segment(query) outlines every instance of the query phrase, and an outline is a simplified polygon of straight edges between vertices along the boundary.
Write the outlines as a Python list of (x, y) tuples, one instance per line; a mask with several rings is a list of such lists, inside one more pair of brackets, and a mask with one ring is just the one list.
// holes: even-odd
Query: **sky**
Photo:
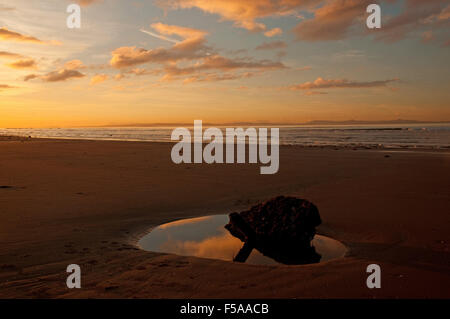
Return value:
[[(0, 127), (56, 127), (167, 123), (193, 123), (195, 119), (210, 123), (248, 122), (293, 124), (317, 120), (387, 120), (450, 121), (450, 4), (447, 0), (172, 0), (0, 0)], [(382, 24), (380, 29), (368, 29), (366, 8), (371, 2), (381, 5)], [(67, 28), (67, 7), (74, 2), (81, 6), (81, 28)]]

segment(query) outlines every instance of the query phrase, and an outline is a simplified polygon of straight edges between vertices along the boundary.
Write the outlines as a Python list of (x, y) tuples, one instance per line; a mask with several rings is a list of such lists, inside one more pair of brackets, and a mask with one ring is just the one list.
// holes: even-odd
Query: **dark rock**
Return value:
[(285, 264), (300, 264), (316, 262), (320, 261), (320, 256), (311, 245), (311, 241), (316, 233), (316, 227), (321, 224), (321, 219), (317, 207), (309, 201), (292, 197), (288, 197), (280, 196), (261, 204), (255, 205), (248, 210), (240, 213), (232, 213), (229, 215), (230, 221), (225, 227), (232, 235), (238, 238), (245, 243), (243, 247), (234, 260), (244, 262), (250, 254), (253, 248), (255, 248), (265, 255)]

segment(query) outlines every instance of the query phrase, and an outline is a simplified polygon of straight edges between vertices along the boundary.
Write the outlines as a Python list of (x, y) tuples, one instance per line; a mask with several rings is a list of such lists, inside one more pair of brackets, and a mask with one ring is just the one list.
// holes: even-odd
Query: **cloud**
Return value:
[(202, 30), (184, 27), (173, 25), (169, 25), (161, 23), (154, 23), (150, 26), (158, 32), (165, 35), (176, 35), (182, 38), (183, 39), (196, 39), (203, 38), (208, 34), (207, 32)]
[(282, 49), (287, 47), (287, 44), (283, 41), (275, 41), (273, 42), (266, 42), (256, 47), (256, 50), (267, 50)]
[[(318, 41), (327, 41), (344, 39), (351, 35), (361, 35), (373, 33), (376, 39), (388, 42), (393, 42), (401, 40), (410, 34), (415, 34), (417, 30), (423, 29), (425, 27), (443, 30), (448, 27), (448, 21), (450, 18), (450, 7), (447, 0), (431, 0), (427, 1), (417, 0), (406, 0), (402, 3), (404, 5), (399, 14), (389, 18), (382, 22), (382, 28), (372, 31), (368, 31), (365, 27), (365, 19), (367, 16), (365, 9), (372, 1), (368, 0), (324, 0), (324, 5), (310, 10), (313, 14), (313, 18), (303, 20), (294, 28), (294, 32), (298, 40), (313, 42)], [(395, 2), (391, 0), (383, 0), (384, 3)]]
[(313, 18), (302, 21), (294, 28), (294, 32), (299, 40), (309, 41), (313, 42), (318, 41), (336, 40), (345, 38), (348, 34), (350, 28), (358, 18), (364, 18), (366, 13), (366, 8), (373, 0), (327, 0), (323, 6), (315, 10)]
[[(410, 34), (421, 34), (420, 30), (427, 26), (444, 30), (448, 27), (448, 21), (450, 18), (450, 7), (447, 0), (431, 0), (427, 1), (419, 0), (405, 0), (404, 2), (396, 1), (404, 5), (399, 14), (392, 16), (383, 21), (381, 29), (369, 30), (365, 27), (365, 20), (368, 15), (365, 10), (367, 6), (374, 2), (370, 0), (322, 0), (323, 5), (311, 7), (307, 10), (314, 16), (308, 19), (303, 19), (293, 30), (298, 40), (312, 42), (341, 40), (353, 35), (363, 35), (374, 34), (376, 39), (388, 42), (400, 41)], [(383, 4), (397, 2), (394, 0), (385, 0), (380, 2), (383, 10)]]
[(437, 19), (438, 21), (442, 21), (449, 20), (450, 18), (450, 5), (449, 5), (438, 14)]
[(157, 4), (165, 9), (190, 9), (195, 8), (207, 13), (219, 15), (222, 20), (233, 21), (235, 27), (243, 28), (253, 32), (261, 32), (270, 37), (283, 33), (280, 28), (269, 29), (259, 20), (265, 18), (292, 15), (303, 19), (293, 30), (298, 40), (312, 42), (341, 40), (353, 35), (361, 35), (374, 34), (377, 40), (392, 41), (397, 41), (402, 39), (407, 35), (414, 32), (427, 24), (431, 24), (436, 28), (445, 28), (450, 18), (450, 7), (447, 0), (379, 0), (383, 10), (385, 4), (391, 4), (396, 2), (402, 5), (400, 13), (382, 22), (382, 28), (375, 30), (367, 30), (365, 23), (368, 14), (365, 9), (374, 1), (370, 0), (239, 0), (156, 0)]
[(293, 90), (307, 90), (328, 89), (351, 88), (369, 88), (386, 87), (390, 83), (398, 81), (398, 79), (392, 79), (377, 81), (362, 82), (356, 81), (352, 81), (345, 79), (324, 79), (320, 77), (315, 80), (316, 81), (311, 82), (307, 82), (300, 84), (291, 86), (290, 89)]
[(20, 33), (9, 30), (5, 27), (1, 27), (0, 30), (0, 40), (8, 41), (25, 42), (35, 43), (39, 44), (43, 44), (45, 42), (35, 37), (24, 35)]
[(159, 39), (167, 41), (178, 44), (183, 41), (172, 38), (166, 36), (168, 35), (176, 35), (182, 38), (182, 40), (188, 40), (203, 39), (208, 33), (201, 30), (173, 25), (168, 25), (160, 23), (154, 23), (150, 26), (159, 33), (155, 33), (144, 29), (142, 29), (140, 31)]
[(35, 69), (37, 66), (36, 61), (32, 59), (22, 59), (24, 60), (19, 60), (9, 64), (7, 64), (8, 67), (16, 69)]
[[(159, 23), (155, 23), (150, 26), (157, 32), (157, 37), (177, 37), (177, 39), (171, 38), (172, 42), (177, 41), (171, 47), (167, 48), (162, 47), (153, 49), (147, 49), (134, 47), (121, 47), (112, 51), (111, 66), (122, 70), (120, 74), (150, 75), (157, 75), (162, 74), (162, 81), (169, 81), (181, 79), (187, 83), (201, 81), (214, 81), (244, 78), (267, 71), (287, 68), (280, 62), (275, 62), (268, 60), (257, 60), (249, 58), (240, 58), (230, 59), (219, 54), (207, 45), (206, 40), (207, 31), (184, 27)], [(130, 72), (129, 68), (143, 64), (158, 64), (162, 67), (150, 70), (136, 68)], [(122, 75), (115, 79), (123, 79)]]
[(280, 69), (287, 68), (280, 62), (273, 62), (269, 60), (265, 60), (257, 61), (249, 59), (237, 59), (233, 60), (219, 55), (215, 55), (213, 56), (209, 56), (203, 59), (201, 63), (194, 66), (193, 69), (199, 70), (212, 69), (217, 69), (225, 71), (239, 69), (258, 69), (262, 70), (273, 69)]
[[(130, 47), (122, 47), (115, 49), (112, 53), (112, 57), (110, 61), (111, 66), (118, 68), (123, 68), (146, 63), (173, 63), (182, 60), (192, 60), (205, 56), (208, 50), (205, 44), (207, 32), (201, 30), (159, 23), (155, 23), (150, 26), (161, 34), (155, 34), (159, 38), (163, 38), (176, 44), (169, 48), (160, 48), (148, 50), (142, 48)], [(167, 35), (175, 35), (181, 38), (179, 41), (165, 37)]]
[(268, 31), (264, 32), (264, 35), (268, 37), (273, 37), (279, 35), (281, 35), (283, 32), (281, 28), (275, 28), (273, 29), (272, 29)]
[[(181, 76), (189, 76), (188, 82), (201, 81), (213, 81), (232, 80), (242, 78), (247, 78), (255, 75), (254, 71), (258, 73), (270, 70), (277, 70), (286, 68), (286, 66), (280, 62), (275, 62), (267, 60), (235, 59), (231, 59), (217, 55), (206, 57), (192, 66), (180, 68), (175, 65), (167, 65), (164, 70), (166, 73), (163, 79), (166, 80), (172, 80)], [(224, 72), (221, 74), (211, 73), (211, 71), (219, 71)], [(247, 72), (252, 69), (254, 72)]]
[(102, 2), (104, 0), (76, 0), (77, 3), (81, 6), (88, 6), (93, 4)]
[(90, 82), (91, 85), (95, 85), (103, 82), (107, 80), (108, 78), (109, 77), (105, 74), (100, 74), (93, 76)]
[(34, 79), (40, 79), (45, 82), (59, 82), (64, 81), (75, 78), (81, 78), (86, 76), (82, 73), (76, 70), (62, 69), (61, 70), (53, 71), (43, 75), (39, 75), (33, 74), (27, 75), (24, 79), (24, 81), (28, 81)]
[(24, 57), (23, 55), (16, 53), (4, 51), (0, 51), (0, 58), (11, 59), (19, 59)]
[(223, 81), (236, 80), (240, 79), (249, 78), (257, 74), (250, 72), (245, 72), (243, 73), (232, 74), (228, 73), (221, 74), (213, 73), (206, 73), (185, 78), (183, 81), (184, 84), (192, 83), (197, 82), (212, 82)]
[(4, 84), (0, 84), (0, 91), (2, 91), (8, 89), (14, 89), (18, 87), (16, 87)]
[(217, 14), (224, 20), (233, 21), (236, 27), (243, 28), (253, 32), (266, 32), (268, 36), (273, 36), (282, 32), (278, 27), (268, 32), (266, 25), (255, 20), (262, 18), (292, 14), (295, 14), (297, 10), (309, 8), (322, 2), (322, 0), (157, 0), (157, 4), (163, 8), (172, 9), (187, 9), (196, 8), (211, 14)]
[(71, 70), (83, 69), (86, 68), (86, 67), (81, 60), (76, 59), (74, 60), (69, 61), (64, 64), (64, 69)]
[[(415, 30), (425, 28), (429, 29), (432, 28), (436, 31), (440, 29), (445, 30), (448, 26), (448, 21), (450, 18), (450, 7), (447, 0), (432, 0), (428, 1), (410, 0), (406, 0), (404, 10), (398, 15), (391, 18), (384, 22), (380, 30), (381, 32), (377, 33), (377, 39), (389, 42), (393, 42), (398, 41), (404, 38), (409, 34), (414, 33)], [(448, 35), (448, 30), (444, 32)]]
[(72, 78), (81, 78), (85, 76), (85, 75), (76, 70), (72, 70), (62, 69), (63, 70), (55, 71), (48, 73), (42, 77), (41, 77), (43, 81), (48, 82), (54, 82), (65, 81)]
[(27, 81), (32, 80), (38, 78), (39, 78), (39, 76), (35, 74), (30, 74), (24, 77), (24, 81)]
[(13, 7), (9, 7), (2, 4), (0, 4), (0, 12), (5, 11), (12, 11), (17, 10)]
[(176, 62), (182, 60), (191, 60), (203, 57), (204, 55), (200, 51), (204, 50), (202, 40), (197, 42), (190, 42), (188, 46), (175, 46), (169, 49), (162, 48), (146, 50), (147, 49), (132, 47), (122, 47), (115, 49), (112, 53), (112, 57), (109, 64), (115, 68), (124, 68), (149, 63), (163, 63)]
[(20, 54), (11, 52), (4, 51), (0, 51), (0, 59), (8, 59), (17, 60), (13, 62), (5, 65), (9, 67), (16, 69), (33, 69), (37, 67), (36, 61), (34, 59), (28, 58)]

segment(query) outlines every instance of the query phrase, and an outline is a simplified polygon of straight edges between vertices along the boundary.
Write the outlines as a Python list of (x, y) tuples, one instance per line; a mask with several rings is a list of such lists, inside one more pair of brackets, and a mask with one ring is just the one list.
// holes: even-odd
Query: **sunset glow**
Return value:
[(382, 29), (369, 30), (365, 24), (367, 6), (372, 1), (290, 0), (175, 0), (139, 1), (81, 0), (81, 29), (69, 29), (66, 24), (68, 5), (75, 1), (10, 1), (0, 0), (0, 127), (50, 127), (116, 125), (160, 123), (189, 123), (196, 119), (211, 123), (250, 122), (302, 123), (314, 120), (385, 120), (450, 121), (449, 66), (449, 47), (450, 5), (444, 0), (423, 1), (411, 0), (379, 1), (383, 10)]

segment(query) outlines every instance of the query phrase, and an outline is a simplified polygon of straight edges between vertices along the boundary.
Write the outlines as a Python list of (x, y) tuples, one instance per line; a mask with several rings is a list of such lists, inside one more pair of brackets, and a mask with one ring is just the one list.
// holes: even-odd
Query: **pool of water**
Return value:
[[(139, 247), (147, 251), (169, 253), (186, 256), (192, 256), (230, 261), (236, 256), (243, 246), (243, 243), (237, 238), (231, 235), (224, 227), (229, 221), (228, 215), (215, 215), (210, 216), (181, 220), (161, 225), (155, 228), (138, 242)], [(341, 258), (345, 255), (347, 248), (340, 242), (328, 237), (317, 235), (313, 239), (312, 244), (315, 248), (316, 252), (321, 255), (320, 262)], [(253, 249), (249, 257), (247, 258), (246, 263), (253, 264), (275, 265), (280, 263), (260, 253), (257, 249)]]

